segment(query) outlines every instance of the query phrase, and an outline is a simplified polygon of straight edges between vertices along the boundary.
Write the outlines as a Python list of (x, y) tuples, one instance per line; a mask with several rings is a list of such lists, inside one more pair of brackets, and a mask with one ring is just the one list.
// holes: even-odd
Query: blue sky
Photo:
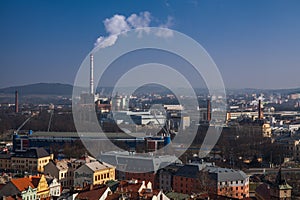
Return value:
[(283, 1), (271, 0), (260, 1), (252, 0), (229, 1), (215, 0), (199, 1), (195, 0), (177, 1), (146, 1), (136, 0), (104, 1), (54, 0), (32, 1), (0, 0), (0, 64), (1, 68), (0, 87), (14, 86), (40, 82), (46, 82), (73, 83), (77, 71), (82, 61), (92, 49), (96, 40), (100, 36), (108, 36), (103, 21), (112, 17), (117, 14), (126, 17), (148, 11), (151, 16), (151, 26), (157, 26), (168, 23), (168, 27), (181, 32), (191, 37), (200, 43), (208, 52), (214, 60), (222, 74), (226, 88), (289, 88), (300, 87), (300, 2), (296, 0)]

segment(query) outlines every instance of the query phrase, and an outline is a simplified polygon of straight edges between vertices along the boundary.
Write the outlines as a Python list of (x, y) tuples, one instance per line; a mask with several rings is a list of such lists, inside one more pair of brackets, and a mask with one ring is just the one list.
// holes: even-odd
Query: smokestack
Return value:
[(207, 101), (207, 121), (210, 121), (211, 119), (211, 104), (209, 98)]
[(15, 113), (18, 113), (18, 106), (19, 108), (18, 101), (18, 91), (15, 91)]
[(94, 93), (94, 78), (93, 73), (94, 69), (93, 54), (90, 54), (90, 94), (93, 95)]
[(259, 100), (258, 105), (258, 119), (261, 119), (259, 120), (263, 119), (263, 115), (262, 111), (261, 100)]

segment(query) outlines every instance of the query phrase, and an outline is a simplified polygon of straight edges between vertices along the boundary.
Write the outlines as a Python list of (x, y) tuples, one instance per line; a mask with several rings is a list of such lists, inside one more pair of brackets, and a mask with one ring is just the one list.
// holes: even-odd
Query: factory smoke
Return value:
[[(103, 22), (105, 29), (108, 34), (108, 36), (99, 36), (94, 44), (95, 47), (104, 48), (110, 46), (111, 46), (115, 43), (118, 38), (118, 34), (119, 34), (126, 31), (137, 28), (143, 28), (150, 27), (152, 21), (153, 23), (154, 19), (152, 16), (150, 12), (146, 11), (145, 12), (141, 12), (138, 14), (132, 14), (128, 17), (121, 15), (117, 14), (110, 18), (105, 19)], [(158, 32), (155, 34), (159, 37), (170, 37), (173, 35), (171, 30), (162, 30)], [(159, 24), (158, 27), (165, 28), (169, 28), (173, 23), (173, 18), (169, 16), (166, 22), (166, 23)]]

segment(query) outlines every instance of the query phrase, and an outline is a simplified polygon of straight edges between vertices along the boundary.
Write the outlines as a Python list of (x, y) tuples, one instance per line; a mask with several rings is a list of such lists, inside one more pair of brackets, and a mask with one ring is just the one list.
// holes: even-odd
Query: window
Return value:
[(109, 178), (109, 173), (107, 173), (107, 178)]

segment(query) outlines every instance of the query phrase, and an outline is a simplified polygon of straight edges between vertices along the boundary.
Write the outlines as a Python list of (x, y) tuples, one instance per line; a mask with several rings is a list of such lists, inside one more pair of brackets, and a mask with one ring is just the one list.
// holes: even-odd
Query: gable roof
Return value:
[(68, 161), (64, 160), (60, 160), (62, 161), (55, 162), (57, 163), (55, 164), (58, 169), (61, 170), (65, 170), (69, 168), (69, 164)]
[(13, 185), (15, 185), (18, 190), (21, 191), (27, 190), (29, 186), (34, 189), (35, 187), (31, 181), (32, 180), (28, 177), (23, 177), (25, 178), (21, 178), (13, 179), (11, 181)]
[(101, 198), (106, 191), (106, 190), (110, 190), (109, 188), (105, 186), (106, 187), (102, 187), (98, 188), (100, 187), (87, 191), (86, 191), (79, 193), (75, 199), (78, 200), (97, 200)]

